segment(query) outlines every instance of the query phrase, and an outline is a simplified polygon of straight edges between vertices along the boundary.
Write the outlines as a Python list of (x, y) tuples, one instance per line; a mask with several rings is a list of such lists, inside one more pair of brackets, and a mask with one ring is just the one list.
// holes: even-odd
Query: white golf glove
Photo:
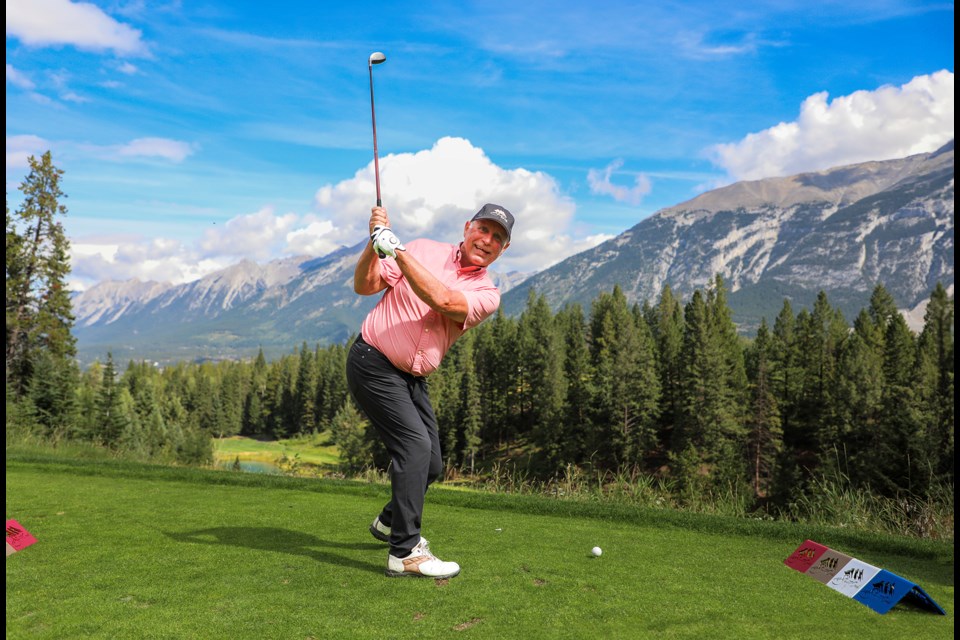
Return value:
[(378, 225), (374, 227), (373, 233), (371, 235), (371, 241), (380, 258), (388, 256), (396, 258), (396, 251), (403, 251), (407, 250), (390, 228)]

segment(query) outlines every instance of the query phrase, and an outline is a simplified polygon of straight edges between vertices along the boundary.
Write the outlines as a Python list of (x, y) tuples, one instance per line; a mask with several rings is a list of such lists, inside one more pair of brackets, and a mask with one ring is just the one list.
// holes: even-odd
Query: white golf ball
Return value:
[(592, 548), (592, 553), (593, 555), (598, 557), (602, 554), (602, 550), (600, 547), (596, 546)]

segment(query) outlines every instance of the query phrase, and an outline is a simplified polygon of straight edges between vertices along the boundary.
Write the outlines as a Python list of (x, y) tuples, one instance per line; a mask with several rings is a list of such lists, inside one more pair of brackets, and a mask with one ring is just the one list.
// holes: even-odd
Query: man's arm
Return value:
[[(372, 295), (384, 290), (388, 285), (381, 275), (379, 259), (371, 241), (368, 241), (362, 252), (355, 269), (354, 278), (354, 289), (357, 294), (364, 295)], [(389, 226), (386, 210), (380, 206), (372, 209), (369, 225), (370, 232), (377, 226)]]
[(469, 309), (466, 296), (461, 292), (447, 287), (406, 251), (396, 251), (396, 263), (417, 296), (435, 311), (462, 325), (466, 320)]

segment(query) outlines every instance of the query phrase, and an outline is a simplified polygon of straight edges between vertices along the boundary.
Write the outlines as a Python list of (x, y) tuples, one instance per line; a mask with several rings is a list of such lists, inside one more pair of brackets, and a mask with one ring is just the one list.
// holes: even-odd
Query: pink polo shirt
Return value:
[(463, 293), (469, 305), (465, 322), (461, 325), (433, 310), (416, 295), (394, 260), (389, 258), (380, 260), (381, 277), (389, 284), (381, 299), (363, 322), (361, 331), (364, 341), (383, 353), (398, 369), (420, 377), (426, 376), (436, 370), (445, 354), (457, 339), (467, 330), (477, 325), (497, 310), (500, 300), (500, 294), (483, 267), (460, 268), (458, 246), (426, 239), (418, 239), (406, 244), (406, 250), (445, 286)]

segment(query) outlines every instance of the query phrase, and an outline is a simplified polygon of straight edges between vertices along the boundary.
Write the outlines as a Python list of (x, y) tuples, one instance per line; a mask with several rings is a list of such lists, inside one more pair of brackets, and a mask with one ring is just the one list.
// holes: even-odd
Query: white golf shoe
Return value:
[(376, 539), (386, 543), (389, 543), (391, 532), (391, 528), (385, 525), (380, 520), (378, 515), (369, 527), (370, 532)]
[(392, 555), (388, 555), (388, 567), (385, 573), (388, 577), (414, 577), (437, 578), (450, 578), (459, 574), (460, 568), (457, 563), (443, 561), (434, 556), (430, 550), (427, 540), (421, 537), (420, 541), (414, 548), (409, 556), (402, 558), (398, 558)]

